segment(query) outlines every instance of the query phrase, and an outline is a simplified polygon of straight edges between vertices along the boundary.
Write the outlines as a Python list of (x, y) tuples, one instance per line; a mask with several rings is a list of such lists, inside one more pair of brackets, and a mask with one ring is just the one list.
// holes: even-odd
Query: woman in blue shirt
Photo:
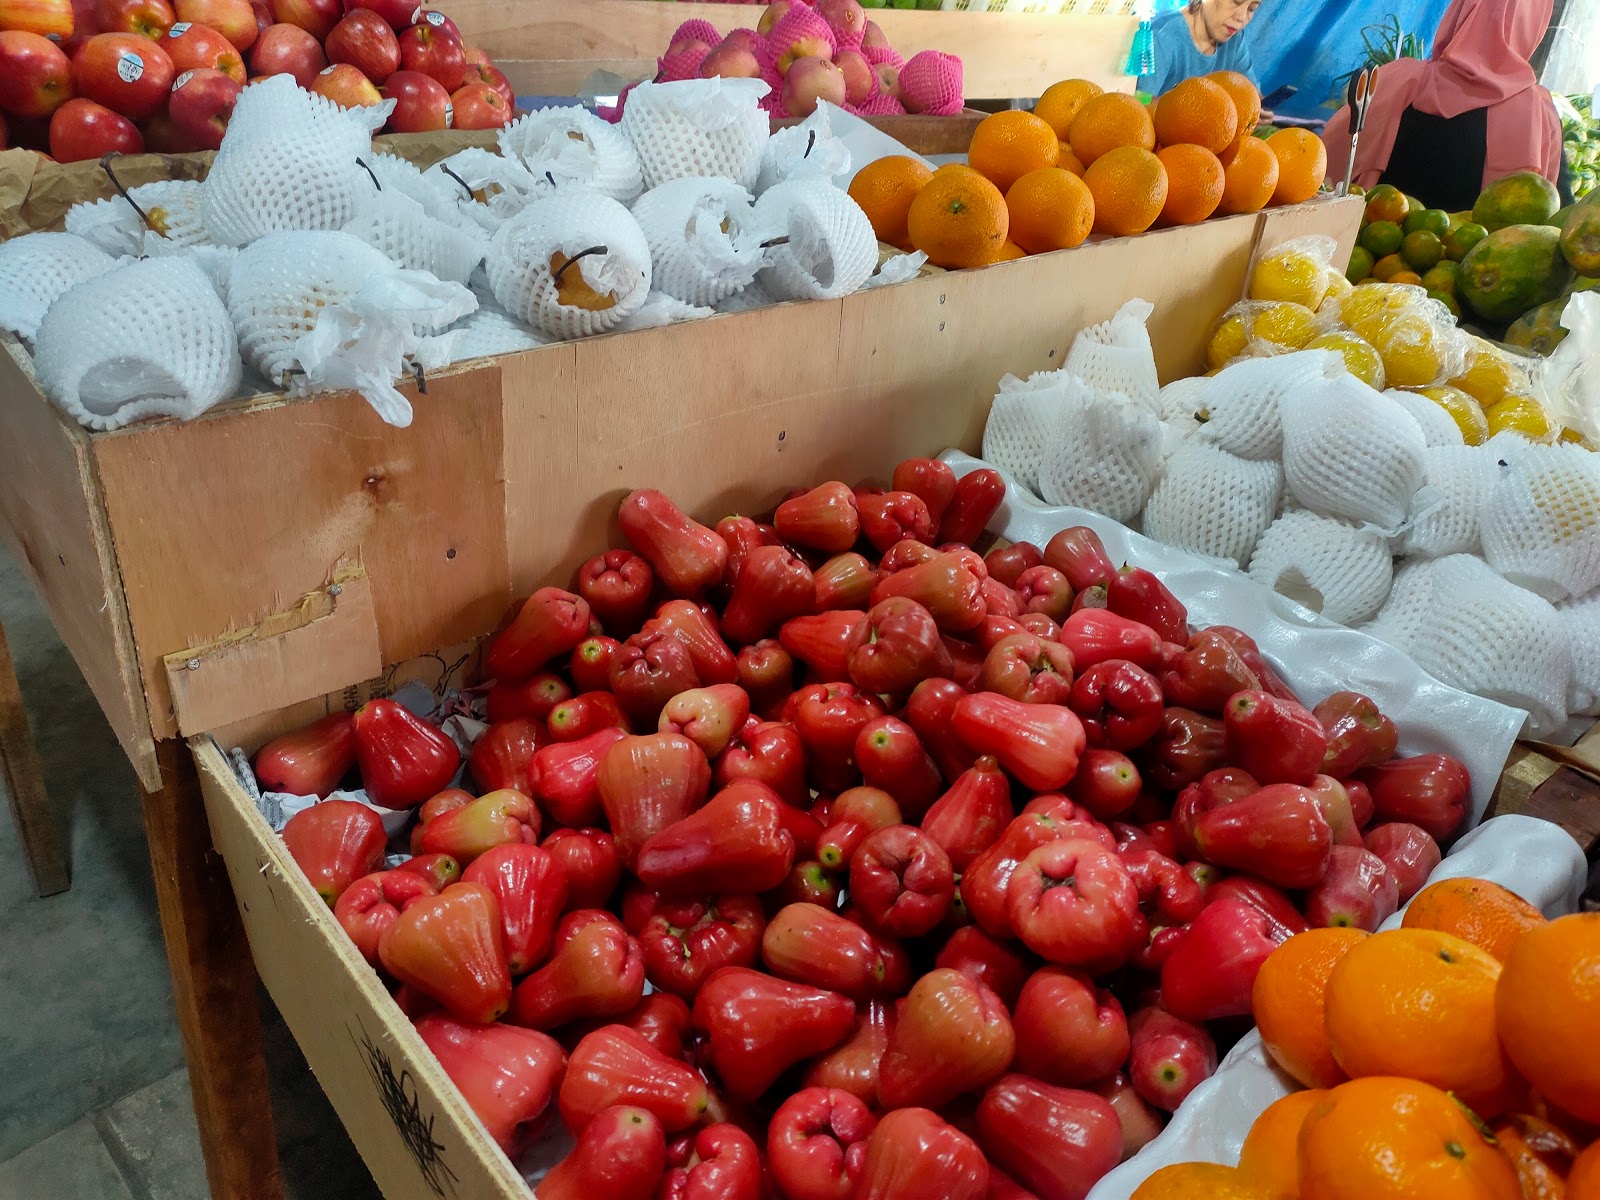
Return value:
[(1241, 34), (1260, 6), (1260, 0), (1189, 0), (1185, 8), (1155, 17), (1152, 27), (1155, 68), (1153, 74), (1140, 76), (1138, 89), (1153, 95), (1159, 95), (1184, 79), (1224, 70), (1236, 71), (1254, 79), (1254, 70), (1247, 45)]

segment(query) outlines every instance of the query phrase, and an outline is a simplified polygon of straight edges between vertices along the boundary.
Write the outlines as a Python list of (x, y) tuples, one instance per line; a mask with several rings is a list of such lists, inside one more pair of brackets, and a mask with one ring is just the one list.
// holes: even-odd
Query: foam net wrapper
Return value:
[[(495, 234), (487, 260), (488, 279), (497, 299), (509, 313), (553, 338), (570, 339), (608, 332), (645, 304), (651, 287), (652, 273), (649, 246), (637, 219), (617, 201), (585, 189), (562, 189), (529, 205)], [(561, 304), (550, 260), (558, 253), (569, 259), (594, 246), (604, 246), (607, 252), (580, 259), (567, 270), (581, 271), (583, 279), (596, 291), (613, 295), (615, 303), (607, 309), (592, 310)]]
[(1425, 439), (1418, 425), (1395, 403), (1351, 375), (1338, 375), (1317, 389), (1300, 389), (1284, 397), (1281, 407), (1283, 426), (1283, 467), (1287, 485), (1300, 504), (1315, 512), (1369, 525), (1390, 536), (1398, 532), (1411, 513), (1412, 499), (1423, 483)]
[(832, 133), (830, 107), (826, 101), (819, 101), (816, 110), (802, 122), (773, 132), (764, 147), (760, 171), (754, 192), (758, 195), (777, 184), (803, 178), (821, 178), (825, 180), (848, 174), (853, 163), (850, 150), (841, 139)]
[[(65, 216), (66, 231), (85, 238), (114, 256), (137, 255), (145, 251), (147, 240), (167, 243), (169, 247), (188, 247), (209, 241), (202, 214), (202, 199), (205, 185), (197, 180), (152, 181), (129, 189), (128, 198), (117, 196), (72, 206)], [(142, 210), (149, 219), (148, 225), (137, 210)]]
[(210, 238), (222, 245), (242, 246), (276, 230), (339, 230), (355, 215), (356, 198), (371, 188), (371, 180), (355, 160), (371, 153), (371, 137), (392, 112), (393, 102), (348, 110), (298, 87), (291, 76), (272, 76), (242, 91), (205, 183), (202, 217)]
[(1432, 560), (1410, 560), (1397, 571), (1388, 601), (1365, 630), (1410, 655), (1419, 665), (1445, 683), (1529, 711), (1529, 730), (1536, 736), (1550, 735), (1564, 723), (1572, 666), (1571, 647), (1566, 625), (1550, 602), (1504, 579), (1481, 558), (1460, 554)]
[(631, 90), (620, 127), (639, 153), (646, 189), (686, 176), (722, 176), (752, 191), (759, 177), (764, 149), (770, 134), (770, 120), (759, 104), (770, 89), (762, 80), (711, 78), (659, 84), (643, 83)]
[(268, 235), (241, 252), (231, 271), (228, 306), (246, 362), (273, 384), (299, 394), (348, 388), (358, 390), (386, 422), (403, 427), (411, 422), (411, 403), (392, 386), (410, 362), (433, 367), (449, 362), (455, 336), (439, 340), (424, 337), (426, 331), (442, 329), (474, 310), (478, 301), (465, 286), (401, 267), (361, 240), (340, 232), (309, 231)]
[(436, 219), (416, 200), (399, 192), (374, 190), (356, 200), (356, 213), (342, 230), (366, 242), (403, 267), (428, 272), (440, 278), (466, 284), (483, 258), (489, 241), (481, 231)]
[(1600, 590), (1578, 599), (1565, 601), (1557, 606), (1557, 611), (1566, 627), (1571, 648), (1573, 670), (1567, 700), (1569, 715), (1600, 716)]
[(1134, 299), (1127, 302), (1108, 320), (1081, 330), (1075, 338), (1062, 369), (1067, 373), (1079, 377), (1098, 391), (1120, 393), (1156, 414), (1160, 413), (1159, 383), (1146, 323), (1154, 307), (1146, 300)]
[(1236, 360), (1209, 380), (1203, 396), (1205, 402), (1199, 413), (1203, 420), (1199, 436), (1232, 454), (1249, 459), (1278, 460), (1283, 452), (1281, 405), (1287, 397), (1299, 394), (1320, 394), (1330, 380), (1344, 371), (1342, 359), (1328, 351), (1305, 351), (1291, 354)]
[(1459, 447), (1465, 444), (1461, 429), (1442, 406), (1423, 396), (1397, 389), (1391, 389), (1383, 393), (1402, 407), (1416, 422), (1428, 447)]
[(1485, 496), (1480, 513), (1482, 544), (1487, 562), (1509, 580), (1552, 601), (1585, 594), (1600, 585), (1600, 459), (1592, 452), (1571, 443), (1544, 445), (1502, 435), (1492, 440), (1500, 475)]
[(89, 241), (70, 233), (35, 232), (0, 243), (0, 327), (31, 341), (48, 309), (58, 297), (80, 282), (108, 272), (116, 265), (113, 257)]
[(732, 181), (714, 177), (676, 179), (646, 193), (633, 205), (633, 213), (646, 237), (652, 265), (653, 287), (692, 306), (711, 306), (751, 284), (766, 259), (749, 192)]
[(534, 178), (552, 182), (551, 187), (581, 185), (629, 205), (645, 190), (640, 157), (631, 140), (615, 127), (579, 106), (546, 107), (526, 114), (499, 132), (497, 139), (501, 154), (523, 166)]
[(519, 164), (501, 155), (479, 148), (468, 148), (435, 164), (422, 174), (441, 189), (447, 189), (456, 215), (488, 233), (493, 233), (536, 198), (552, 191), (546, 179), (534, 176)]
[(780, 300), (834, 299), (856, 292), (874, 272), (878, 262), (877, 239), (863, 210), (847, 193), (818, 177), (777, 184), (756, 200), (754, 222), (768, 238), (786, 238), (787, 242), (772, 247), (760, 277), (767, 292)]
[(746, 312), (775, 305), (779, 302), (767, 293), (758, 281), (745, 288), (730, 295), (712, 307), (719, 313), (737, 313)]
[(459, 184), (438, 172), (426, 173), (410, 162), (395, 155), (375, 151), (362, 157), (362, 161), (382, 191), (401, 194), (417, 202), (429, 216), (453, 225), (465, 224), (459, 201), (465, 199), (465, 193)]
[(616, 328), (620, 332), (625, 332), (662, 327), (715, 315), (716, 311), (709, 307), (688, 304), (664, 292), (651, 290), (643, 305), (623, 319)]
[(1392, 580), (1392, 562), (1388, 542), (1381, 535), (1300, 508), (1283, 513), (1263, 534), (1251, 558), (1248, 573), (1252, 579), (1343, 625), (1359, 623), (1373, 617), (1387, 596)]
[(1394, 544), (1397, 553), (1407, 556), (1434, 558), (1463, 553), (1475, 554), (1480, 551), (1480, 511), (1483, 500), (1500, 476), (1496, 451), (1487, 446), (1430, 446), (1424, 451), (1425, 479), (1434, 501), (1414, 517)]
[(1230, 560), (1241, 568), (1248, 561), (1259, 540), (1277, 514), (1283, 490), (1283, 474), (1278, 462), (1243, 460), (1197, 438), (1189, 438), (1172, 454), (1142, 516), (1144, 533), (1157, 540), (1213, 558)]
[(457, 362), (482, 357), (514, 353), (550, 344), (550, 339), (532, 330), (495, 304), (480, 305), (479, 309), (452, 326), (449, 332), (457, 334), (452, 350), (451, 362)]
[(75, 285), (56, 300), (39, 326), (34, 362), (43, 390), (66, 413), (90, 428), (108, 431), (156, 414), (191, 419), (233, 393), (242, 377), (239, 350), (230, 318), (207, 275), (188, 258), (174, 256), (131, 261)]
[(1039, 497), (1041, 469), (1058, 442), (1060, 420), (1066, 407), (1089, 396), (1089, 386), (1060, 372), (1037, 372), (1025, 381), (1008, 374), (1001, 379), (984, 429), (983, 454), (985, 460), (1010, 473), (1022, 487)]
[(1067, 400), (1057, 411), (1057, 435), (1039, 468), (1040, 495), (1046, 502), (1090, 509), (1124, 522), (1135, 518), (1147, 502), (1161, 463), (1162, 425), (1154, 413), (1118, 394), (1099, 391), (1075, 379)]

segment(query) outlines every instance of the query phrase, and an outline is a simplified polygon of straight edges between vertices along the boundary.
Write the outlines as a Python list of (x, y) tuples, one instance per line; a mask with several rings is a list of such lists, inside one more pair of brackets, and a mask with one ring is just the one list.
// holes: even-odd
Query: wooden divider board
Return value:
[[(490, 53), (521, 94), (570, 95), (596, 70), (606, 70), (630, 82), (650, 78), (674, 31), (687, 19), (707, 19), (721, 32), (757, 24), (763, 7), (749, 4), (667, 3), (655, 0), (456, 0), (448, 10), (468, 42)], [(1055, 81), (1076, 77), (1090, 79), (1109, 90), (1131, 91), (1135, 80), (1123, 72), (1139, 20), (1134, 16), (973, 13), (876, 9), (868, 14), (905, 58), (928, 48), (962, 56), (966, 97), (970, 99), (1036, 97)]]

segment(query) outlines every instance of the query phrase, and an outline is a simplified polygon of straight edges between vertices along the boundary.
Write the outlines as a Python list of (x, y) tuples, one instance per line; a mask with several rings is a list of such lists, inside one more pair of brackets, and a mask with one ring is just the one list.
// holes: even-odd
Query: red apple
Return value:
[(485, 84), (468, 84), (451, 94), (454, 128), (461, 130), (496, 129), (503, 127), (513, 119), (514, 110), (495, 89)]
[(145, 149), (142, 135), (132, 121), (102, 105), (86, 99), (79, 98), (65, 101), (50, 119), (49, 134), (51, 155), (61, 162), (99, 159), (105, 153), (140, 153)]
[(865, 22), (863, 36), (862, 49), (892, 49), (891, 45), (887, 37), (877, 23), (869, 19)]
[(886, 62), (873, 65), (878, 78), (878, 87), (880, 95), (900, 99), (900, 86), (899, 82), (900, 68), (890, 63)]
[[(467, 66), (461, 41), (454, 35), (423, 21), (407, 29), (399, 35), (401, 64), (405, 69), (420, 71), (433, 77), (452, 93), (463, 86)], [(457, 119), (457, 128), (464, 128)]]
[(238, 50), (220, 33), (206, 26), (180, 22), (171, 27), (161, 42), (179, 73), (206, 68), (217, 70), (242, 86), (247, 78), (243, 60)]
[(348, 13), (358, 10), (369, 10), (374, 12), (386, 22), (395, 33), (412, 24), (418, 8), (414, 0), (344, 0), (344, 11)]
[(271, 0), (272, 11), (277, 22), (294, 25), (310, 33), (320, 43), (343, 15), (341, 0)]
[(469, 62), (463, 86), (481, 83), (490, 87), (498, 93), (508, 106), (515, 107), (515, 96), (513, 88), (506, 76), (497, 68), (490, 64), (473, 64)]
[(330, 63), (348, 63), (358, 68), (375, 84), (381, 85), (399, 66), (400, 55), (399, 44), (394, 32), (379, 14), (369, 9), (359, 8), (348, 12), (327, 36), (325, 50)]
[(160, 40), (177, 20), (172, 6), (165, 0), (96, 0), (96, 19), (99, 33), (130, 33), (153, 40)]
[(162, 109), (142, 123), (139, 128), (143, 137), (145, 151), (166, 154), (188, 153), (198, 149), (191, 138), (179, 131), (166, 110)]
[(710, 51), (702, 61), (699, 74), (705, 78), (717, 76), (731, 78), (759, 78), (761, 69), (756, 55), (746, 48), (727, 39)]
[(469, 66), (476, 65), (493, 66), (493, 61), (487, 53), (474, 45), (463, 43), (463, 53)]
[(877, 81), (877, 77), (872, 65), (859, 50), (848, 49), (838, 51), (833, 60), (844, 76), (846, 88), (846, 103), (859, 106), (864, 103), (872, 96)]
[(297, 25), (279, 23), (270, 26), (260, 36), (251, 51), (250, 62), (252, 74), (257, 77), (290, 73), (301, 87), (309, 90), (318, 73), (329, 65), (321, 45), (311, 33)]
[(75, 16), (72, 0), (0, 0), (0, 29), (22, 31), (57, 40), (71, 39), (75, 28)]
[(45, 37), (23, 31), (0, 31), (0, 108), (15, 116), (47, 118), (73, 95), (73, 75), (71, 63), (61, 49)]
[(464, 38), (457, 24), (442, 12), (437, 10), (417, 9), (411, 17), (411, 23), (416, 24), (425, 23), (437, 30), (448, 33), (464, 44)]
[(663, 57), (670, 58), (692, 53), (703, 55), (709, 53), (712, 48), (702, 39), (691, 37), (682, 37), (669, 42)]
[(179, 20), (195, 24), (204, 24), (220, 33), (242, 52), (250, 48), (258, 37), (259, 29), (255, 12), (248, 0), (175, 0), (174, 6)]
[(257, 30), (257, 41), (262, 32), (276, 21), (268, 0), (250, 0), (252, 11), (255, 18)]
[(223, 72), (209, 68), (198, 68), (184, 73), (175, 81), (168, 103), (168, 112), (173, 124), (179, 132), (194, 141), (199, 149), (216, 149), (220, 146), (241, 87), (239, 83)]
[(137, 119), (149, 116), (164, 103), (176, 73), (170, 58), (159, 45), (137, 35), (122, 33), (98, 34), (84, 42), (72, 63), (80, 94), (130, 118)]
[(400, 70), (391, 74), (381, 90), (382, 97), (396, 100), (396, 105), (386, 128), (393, 132), (424, 132), (449, 128), (452, 120), (451, 96), (436, 80), (420, 72)]
[(98, 9), (97, 0), (70, 0), (73, 13), (73, 33), (61, 41), (62, 50), (70, 57), (84, 40), (98, 32)]
[(747, 28), (736, 28), (728, 32), (721, 44), (744, 49), (759, 56), (766, 44), (765, 39), (753, 29)]
[(785, 78), (781, 100), (783, 111), (790, 117), (805, 117), (815, 111), (818, 101), (824, 99), (836, 105), (843, 104), (846, 94), (846, 81), (843, 72), (828, 59), (806, 55), (793, 61)]
[(347, 108), (372, 106), (380, 103), (382, 98), (376, 87), (359, 69), (348, 63), (332, 64), (317, 74), (310, 89), (314, 93)]

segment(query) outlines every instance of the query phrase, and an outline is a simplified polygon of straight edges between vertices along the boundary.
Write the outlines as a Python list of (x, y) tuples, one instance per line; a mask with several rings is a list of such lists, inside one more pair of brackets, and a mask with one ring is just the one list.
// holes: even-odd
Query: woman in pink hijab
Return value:
[[(1549, 93), (1540, 86), (1529, 60), (1549, 28), (1554, 0), (1455, 0), (1442, 18), (1429, 60), (1400, 59), (1379, 68), (1375, 92), (1357, 147), (1354, 180), (1367, 188), (1384, 181), (1436, 208), (1469, 209), (1484, 185), (1515, 171), (1531, 170), (1562, 184), (1561, 127)], [(1327, 124), (1323, 137), (1327, 146), (1329, 179), (1342, 180), (1349, 154), (1349, 109), (1344, 107)]]

